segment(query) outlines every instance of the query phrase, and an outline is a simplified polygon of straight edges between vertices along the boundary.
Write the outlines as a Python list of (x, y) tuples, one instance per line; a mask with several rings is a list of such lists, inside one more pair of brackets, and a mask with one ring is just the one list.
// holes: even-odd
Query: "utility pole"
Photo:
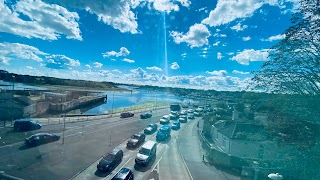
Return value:
[(12, 96), (11, 103), (11, 126), (13, 124), (14, 114), (13, 108), (14, 98), (14, 79), (15, 77), (16, 76), (12, 75), (12, 94), (11, 98)]
[(64, 144), (65, 136), (65, 126), (66, 112), (63, 119), (64, 124), (63, 122), (63, 135), (62, 144)]
[(114, 102), (114, 92), (113, 90), (113, 94), (112, 105), (112, 113), (113, 115)]

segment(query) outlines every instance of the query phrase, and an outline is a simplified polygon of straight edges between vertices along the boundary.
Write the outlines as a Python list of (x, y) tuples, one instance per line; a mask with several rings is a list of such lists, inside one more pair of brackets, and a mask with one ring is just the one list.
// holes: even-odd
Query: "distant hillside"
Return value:
[(51, 85), (70, 86), (81, 87), (102, 88), (117, 88), (114, 83), (110, 82), (98, 82), (82, 80), (62, 79), (53, 77), (41, 76), (19, 75), (21, 74), (10, 73), (6, 71), (2, 70), (0, 70), (0, 80), (1, 80), (9, 82), (13, 81), (15, 82), (33, 85)]

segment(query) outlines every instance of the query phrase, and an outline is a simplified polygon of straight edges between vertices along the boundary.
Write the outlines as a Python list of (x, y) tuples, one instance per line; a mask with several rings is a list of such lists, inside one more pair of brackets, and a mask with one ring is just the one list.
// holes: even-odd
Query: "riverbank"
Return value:
[(121, 88), (115, 87), (117, 88), (111, 87), (113, 88), (109, 88), (91, 87), (84, 87), (72, 86), (54, 85), (45, 85), (33, 84), (29, 84), (27, 85), (34, 86), (35, 86), (52, 90), (70, 91), (79, 91), (96, 92), (111, 92), (115, 91), (120, 92), (130, 92), (129, 90)]

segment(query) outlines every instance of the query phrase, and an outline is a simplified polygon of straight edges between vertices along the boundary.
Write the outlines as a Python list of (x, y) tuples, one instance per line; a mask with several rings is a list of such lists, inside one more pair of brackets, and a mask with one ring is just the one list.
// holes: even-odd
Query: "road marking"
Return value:
[(117, 174), (129, 161), (133, 158), (129, 158), (116, 172), (117, 173), (112, 173), (115, 171), (113, 171), (107, 176), (106, 176), (105, 180), (106, 179), (112, 174)]
[(161, 156), (155, 165), (152, 169), (151, 172), (154, 171), (155, 167), (158, 167), (157, 170), (158, 174), (160, 174), (159, 167), (159, 166), (158, 165), (162, 158)]

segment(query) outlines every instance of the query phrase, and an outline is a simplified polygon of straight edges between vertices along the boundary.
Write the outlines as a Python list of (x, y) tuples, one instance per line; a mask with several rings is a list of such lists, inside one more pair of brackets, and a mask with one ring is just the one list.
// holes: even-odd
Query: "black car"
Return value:
[(107, 153), (100, 161), (97, 166), (97, 169), (101, 171), (111, 171), (122, 161), (123, 155), (123, 151), (119, 148), (114, 148), (112, 151)]
[(17, 120), (15, 121), (14, 122), (14, 130), (17, 131), (29, 131), (39, 129), (43, 126), (41, 124), (32, 120)]
[(120, 117), (123, 118), (133, 117), (135, 115), (133, 113), (129, 112), (123, 112), (125, 113), (121, 113)]
[(25, 144), (28, 146), (35, 146), (48, 143), (52, 142), (57, 141), (60, 139), (60, 135), (58, 134), (42, 133), (37, 133), (39, 134), (35, 134), (25, 139)]
[(150, 124), (144, 129), (144, 133), (147, 134), (151, 134), (157, 131), (157, 129), (158, 125), (156, 124)]
[(142, 119), (145, 119), (153, 117), (151, 116), (153, 115), (149, 112), (147, 112), (140, 115), (141, 120)]
[(121, 169), (112, 179), (113, 180), (134, 180), (134, 175), (132, 171), (131, 170), (131, 169), (125, 167)]
[(131, 137), (128, 141), (127, 143), (127, 147), (130, 148), (136, 147), (142, 144), (145, 140), (145, 135), (141, 133), (136, 133), (138, 134), (135, 134), (132, 136)]

